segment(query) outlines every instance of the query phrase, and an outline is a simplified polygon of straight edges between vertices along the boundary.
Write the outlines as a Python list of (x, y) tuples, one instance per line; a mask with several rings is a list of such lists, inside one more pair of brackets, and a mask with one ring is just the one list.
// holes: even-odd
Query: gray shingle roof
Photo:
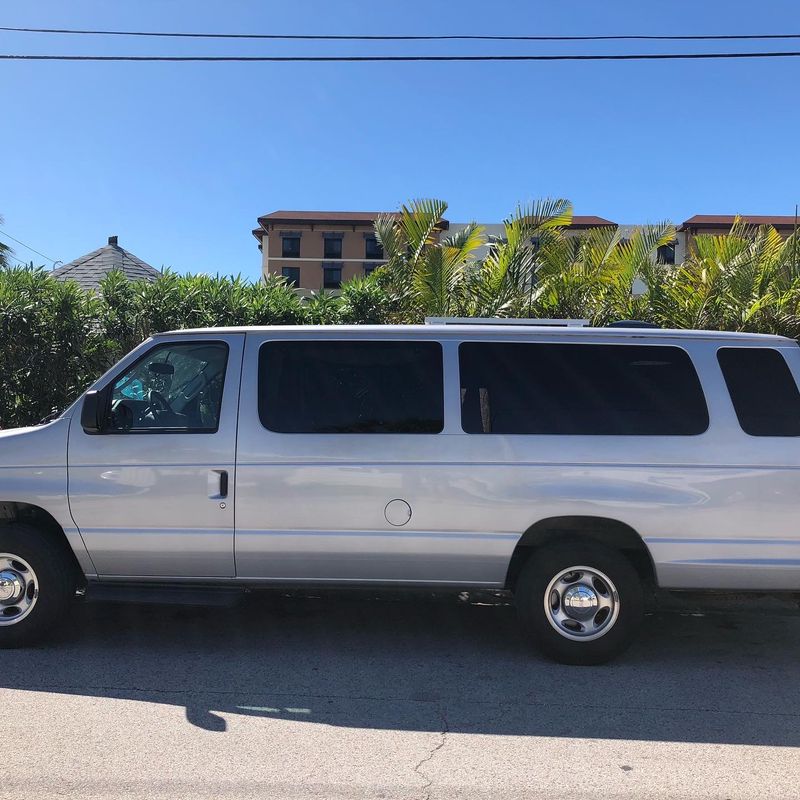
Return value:
[(101, 279), (114, 270), (119, 270), (130, 280), (140, 280), (153, 281), (160, 276), (161, 272), (118, 245), (115, 237), (109, 237), (109, 244), (76, 259), (53, 270), (52, 275), (61, 281), (74, 280), (85, 290), (97, 288)]

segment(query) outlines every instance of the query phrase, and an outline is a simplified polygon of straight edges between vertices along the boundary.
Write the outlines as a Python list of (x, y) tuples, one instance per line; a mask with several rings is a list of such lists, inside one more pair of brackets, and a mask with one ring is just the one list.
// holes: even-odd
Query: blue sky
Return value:
[[(500, 221), (518, 202), (551, 195), (571, 198), (578, 214), (597, 214), (622, 223), (683, 219), (696, 213), (791, 214), (800, 198), (800, 169), (798, 157), (800, 59), (752, 61), (422, 64), (203, 64), (1, 63), (0, 208), (6, 231), (56, 260), (68, 261), (105, 243), (108, 234), (149, 263), (188, 272), (259, 274), (259, 253), (251, 232), (258, 215), (277, 209), (384, 210), (415, 196), (438, 196), (449, 202), (449, 220)], [(231, 32), (318, 33), (527, 33), (560, 34), (800, 32), (796, 0), (726, 0), (522, 2), (341, 0), (337, 2), (228, 0), (138, 0), (134, 3), (81, 0), (43, 0), (1, 5), (0, 25)], [(557, 44), (487, 43), (404, 44), (212, 42), (30, 35), (0, 32), (0, 53), (228, 53), (483, 52), (611, 52), (643, 50), (647, 44)], [(768, 44), (767, 49), (800, 49), (800, 41)], [(18, 257), (43, 260), (14, 244)], [(725, 51), (731, 44), (705, 43)]]

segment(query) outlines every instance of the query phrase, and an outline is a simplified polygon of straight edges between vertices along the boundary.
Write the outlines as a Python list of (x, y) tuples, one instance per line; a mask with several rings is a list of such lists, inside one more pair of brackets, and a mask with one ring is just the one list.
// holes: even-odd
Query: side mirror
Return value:
[(82, 427), (86, 433), (93, 434), (101, 433), (105, 426), (106, 416), (106, 391), (90, 390), (85, 394), (82, 407), (81, 416), (81, 423)]

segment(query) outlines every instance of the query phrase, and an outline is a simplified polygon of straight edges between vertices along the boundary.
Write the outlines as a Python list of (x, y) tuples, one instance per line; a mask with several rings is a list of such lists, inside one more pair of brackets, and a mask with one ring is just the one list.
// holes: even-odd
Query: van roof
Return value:
[(710, 339), (724, 341), (743, 341), (779, 344), (796, 344), (795, 340), (781, 335), (701, 330), (645, 328), (635, 327), (566, 327), (562, 326), (482, 324), (428, 324), (424, 325), (298, 325), (213, 327), (176, 330), (155, 334), (155, 336), (190, 334), (249, 333), (314, 333), (365, 336), (378, 333), (383, 334), (412, 335), (416, 337), (434, 335), (438, 338), (470, 338), (501, 335), (514, 336), (524, 335), (534, 337), (582, 338), (691, 339)]

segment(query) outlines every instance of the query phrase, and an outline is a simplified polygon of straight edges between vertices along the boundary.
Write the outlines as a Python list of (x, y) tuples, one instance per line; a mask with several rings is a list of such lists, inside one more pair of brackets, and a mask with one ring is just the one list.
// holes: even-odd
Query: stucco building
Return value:
[[(314, 211), (275, 211), (258, 218), (258, 227), (252, 231), (262, 253), (262, 274), (283, 276), (301, 292), (338, 291), (343, 283), (357, 276), (366, 275), (385, 262), (383, 253), (374, 233), (374, 221), (379, 214), (394, 212)], [(692, 243), (696, 235), (728, 233), (735, 219), (735, 215), (695, 215), (678, 226), (675, 240), (658, 249), (657, 260), (667, 264), (681, 263), (691, 251)], [(639, 226), (621, 224), (596, 215), (575, 215), (564, 231), (566, 236), (579, 236), (592, 229), (614, 227), (624, 240)], [(785, 238), (793, 232), (795, 224), (794, 216), (759, 216), (747, 215), (742, 218), (751, 225), (772, 225)], [(487, 236), (502, 237), (505, 229), (501, 223), (489, 223), (484, 225)], [(445, 220), (440, 233), (452, 234), (464, 228), (467, 223), (450, 223)], [(488, 251), (488, 245), (477, 249), (474, 256), (481, 259)]]
[[(337, 291), (343, 283), (355, 277), (367, 274), (385, 262), (383, 251), (374, 234), (374, 222), (377, 216), (394, 212), (275, 211), (258, 218), (258, 227), (252, 231), (262, 253), (262, 275), (282, 275), (299, 290), (307, 292), (320, 290)], [(567, 236), (577, 236), (591, 228), (616, 226), (616, 223), (598, 216), (584, 216), (576, 215), (566, 230)], [(445, 220), (439, 233), (451, 233), (463, 228), (467, 223), (452, 224)], [(486, 234), (503, 236), (503, 224), (486, 224)], [(484, 247), (475, 252), (476, 257), (481, 258), (488, 248)]]
[(259, 227), (252, 231), (262, 252), (262, 275), (282, 275), (298, 289), (309, 291), (337, 291), (345, 281), (367, 274), (385, 262), (383, 252), (374, 234), (374, 220), (383, 212), (275, 211), (258, 218)]

